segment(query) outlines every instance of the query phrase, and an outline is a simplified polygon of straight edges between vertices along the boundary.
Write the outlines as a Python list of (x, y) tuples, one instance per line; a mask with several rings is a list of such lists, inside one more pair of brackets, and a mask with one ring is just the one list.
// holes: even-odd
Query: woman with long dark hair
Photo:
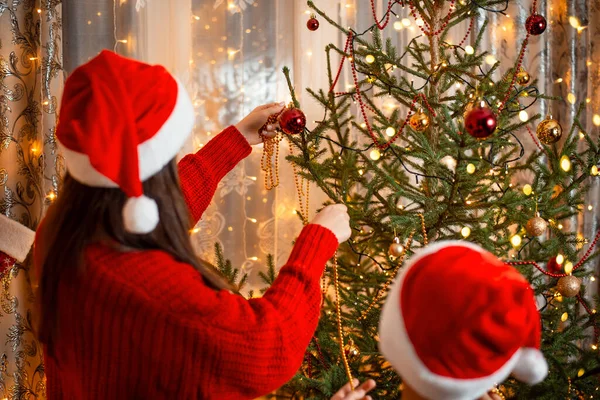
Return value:
[[(281, 110), (281, 105), (260, 106), (238, 124), (224, 130), (199, 151), (175, 163), (174, 158), (193, 128), (194, 112), (185, 90), (163, 67), (146, 65), (106, 51), (73, 72), (66, 82), (56, 136), (61, 145), (67, 168), (63, 188), (38, 229), (34, 255), (40, 279), (39, 301), (41, 314), (38, 331), (44, 345), (48, 399), (251, 399), (274, 390), (294, 375), (317, 325), (320, 306), (319, 279), (326, 263), (340, 243), (350, 236), (349, 219), (344, 206), (337, 205), (326, 207), (300, 234), (287, 263), (272, 286), (261, 299), (247, 300), (234, 293), (210, 266), (195, 257), (188, 234), (210, 202), (219, 181), (261, 141), (259, 131), (270, 115)], [(268, 125), (264, 135), (272, 135), (274, 127)]]

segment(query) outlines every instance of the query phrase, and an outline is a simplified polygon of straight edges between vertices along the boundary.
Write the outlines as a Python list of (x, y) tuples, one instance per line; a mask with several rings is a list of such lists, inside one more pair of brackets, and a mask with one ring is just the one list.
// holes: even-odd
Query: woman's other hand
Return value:
[(349, 239), (351, 235), (350, 220), (346, 206), (342, 204), (334, 204), (336, 205), (331, 205), (324, 208), (317, 214), (311, 222), (313, 224), (320, 225), (330, 230), (336, 237), (339, 243), (341, 243)]
[[(269, 116), (279, 113), (284, 108), (284, 103), (272, 103), (259, 106), (252, 111), (243, 119), (237, 124), (235, 126), (242, 134), (246, 139), (250, 145), (260, 144), (262, 141), (259, 131), (266, 123)], [(263, 136), (268, 137), (274, 137), (276, 133), (277, 124), (266, 127), (266, 130), (262, 132)]]
[(362, 385), (358, 386), (359, 382), (357, 379), (353, 379), (353, 383), (356, 388), (353, 392), (349, 382), (339, 390), (330, 400), (362, 400), (360, 399), (372, 400), (371, 396), (365, 395), (376, 386), (376, 382), (370, 379), (364, 382)]

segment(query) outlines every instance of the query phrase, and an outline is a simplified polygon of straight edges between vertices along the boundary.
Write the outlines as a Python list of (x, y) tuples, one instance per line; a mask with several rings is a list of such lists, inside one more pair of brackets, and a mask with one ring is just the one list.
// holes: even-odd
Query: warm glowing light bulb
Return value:
[(375, 61), (375, 57), (372, 55), (370, 54), (365, 57), (365, 61), (370, 64), (374, 62)]
[(572, 273), (573, 269), (573, 263), (569, 261), (566, 261), (564, 265), (564, 272), (569, 275)]
[(564, 261), (564, 257), (561, 253), (557, 254), (556, 259), (556, 263), (561, 266)]
[(590, 174), (594, 176), (600, 175), (599, 174), (599, 170), (597, 166), (595, 165), (593, 165), (590, 170)]
[(403, 25), (401, 21), (395, 21), (393, 25), (394, 29), (397, 30), (401, 30), (403, 27)]
[(379, 150), (377, 149), (375, 149), (370, 152), (370, 158), (375, 161), (379, 160), (381, 156), (381, 154)]
[(567, 101), (572, 104), (575, 104), (576, 100), (576, 97), (574, 93), (568, 93), (567, 97)]
[(581, 24), (578, 18), (574, 16), (570, 16), (569, 19), (569, 23), (573, 28), (577, 29), (581, 27)]
[(470, 228), (465, 226), (461, 230), (461, 235), (465, 238), (469, 237), (469, 236), (471, 232)]
[(406, 18), (403, 18), (401, 21), (403, 26), (405, 27), (409, 27), (411, 24), (411, 23), (410, 19)]
[(474, 164), (470, 163), (469, 163), (466, 168), (467, 173), (472, 174), (476, 171), (476, 168)]
[(493, 65), (497, 62), (497, 59), (492, 55), (488, 55), (487, 57), (486, 55), (485, 61), (488, 65), (492, 66)]
[(523, 187), (523, 193), (527, 196), (531, 195), (533, 191), (532, 188), (533, 187), (529, 184), (525, 184)]
[(594, 114), (592, 118), (592, 121), (595, 126), (600, 126), (600, 115), (598, 114)]
[(561, 321), (563, 322), (567, 321), (568, 317), (568, 313), (566, 312), (564, 312), (561, 316)]
[(465, 47), (465, 53), (470, 55), (474, 54), (474, 48), (471, 46), (469, 45)]
[(523, 110), (519, 112), (519, 118), (522, 122), (526, 122), (529, 118), (528, 113), (524, 110)]
[(387, 136), (391, 137), (395, 135), (396, 131), (393, 127), (388, 127), (385, 132)]
[(518, 247), (521, 245), (522, 241), (522, 239), (520, 235), (518, 234), (514, 234), (510, 239), (510, 241), (513, 247)]
[(585, 373), (585, 369), (582, 368), (578, 370), (577, 375), (579, 377), (583, 376)]
[(424, 25), (424, 23), (423, 19), (419, 18), (415, 21), (415, 24), (420, 27)]
[(564, 155), (563, 155), (560, 160), (560, 166), (562, 170), (566, 172), (570, 171), (571, 167), (571, 162), (568, 156)]

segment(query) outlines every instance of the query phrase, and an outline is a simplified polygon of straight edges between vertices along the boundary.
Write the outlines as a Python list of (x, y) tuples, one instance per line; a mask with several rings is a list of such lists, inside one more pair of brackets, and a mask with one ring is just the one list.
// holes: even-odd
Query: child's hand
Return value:
[[(255, 145), (261, 143), (262, 139), (259, 134), (259, 129), (265, 125), (269, 116), (279, 113), (284, 108), (284, 103), (272, 103), (260, 106), (259, 106), (252, 111), (241, 121), (237, 124), (235, 126), (242, 134), (246, 139), (250, 145)], [(274, 137), (276, 134), (276, 130), (277, 126), (267, 126), (266, 130), (262, 132), (263, 136), (270, 137)]]
[(357, 388), (353, 391), (351, 390), (350, 383), (348, 383), (339, 390), (330, 400), (359, 400), (364, 399), (371, 400), (371, 396), (366, 396), (366, 393), (375, 388), (376, 384), (374, 380), (368, 380), (358, 387), (359, 382), (357, 379), (353, 379), (354, 386)]
[(313, 224), (321, 225), (335, 234), (339, 244), (349, 239), (351, 235), (351, 230), (349, 222), (350, 220), (346, 206), (342, 204), (334, 204), (326, 207), (319, 212), (311, 222)]

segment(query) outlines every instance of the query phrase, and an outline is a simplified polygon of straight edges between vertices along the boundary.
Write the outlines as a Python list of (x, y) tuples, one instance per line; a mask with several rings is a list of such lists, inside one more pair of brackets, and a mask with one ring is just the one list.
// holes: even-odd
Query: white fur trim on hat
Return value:
[[(428, 246), (422, 250), (407, 262), (403, 270), (396, 280), (388, 294), (389, 301), (384, 304), (380, 321), (379, 334), (380, 338), (379, 347), (381, 352), (403, 378), (403, 380), (422, 396), (430, 399), (441, 400), (473, 400), (483, 395), (496, 384), (502, 382), (514, 371), (524, 372), (523, 368), (537, 369), (533, 374), (536, 379), (543, 379), (542, 373), (544, 368), (547, 373), (547, 364), (537, 349), (541, 359), (533, 358), (528, 354), (522, 360), (523, 353), (529, 353), (529, 349), (518, 349), (505, 364), (489, 376), (472, 379), (458, 379), (439, 375), (431, 372), (418, 356), (408, 336), (401, 313), (401, 298), (400, 293), (405, 278), (408, 272), (419, 260), (444, 248), (458, 246), (464, 247), (481, 252), (486, 251), (473, 243), (461, 241), (441, 241)], [(534, 383), (535, 379), (523, 380), (528, 383)]]
[[(141, 182), (143, 182), (161, 170), (170, 160), (174, 158), (181, 149), (193, 129), (195, 118), (193, 106), (184, 86), (177, 80), (178, 93), (175, 106), (170, 116), (155, 135), (138, 146), (139, 173)], [(67, 169), (74, 179), (83, 184), (90, 186), (116, 188), (117, 184), (96, 170), (91, 164), (88, 155), (68, 149), (65, 145), (61, 145), (61, 149), (66, 161)]]
[(142, 234), (149, 233), (155, 229), (159, 221), (159, 213), (156, 201), (144, 195), (141, 196), (128, 198), (125, 203), (123, 210), (123, 220), (126, 231), (137, 234)]
[(30, 250), (35, 238), (35, 232), (16, 221), (9, 218), (4, 215), (0, 214), (0, 251), (22, 263), (30, 251)]
[(544, 380), (548, 373), (548, 365), (542, 353), (538, 349), (532, 348), (521, 348), (521, 354), (517, 363), (513, 371), (514, 378), (531, 385), (537, 384)]

